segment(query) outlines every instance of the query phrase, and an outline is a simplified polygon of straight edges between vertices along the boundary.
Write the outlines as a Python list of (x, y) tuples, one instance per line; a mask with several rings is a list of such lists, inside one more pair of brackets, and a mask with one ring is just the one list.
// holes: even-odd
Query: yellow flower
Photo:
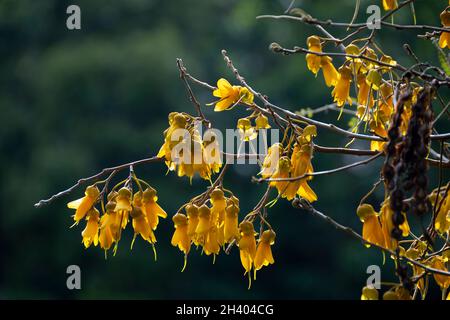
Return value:
[[(447, 289), (450, 285), (450, 276), (443, 275), (435, 273), (433, 273), (433, 276), (437, 284), (443, 289)], [(447, 272), (448, 270), (442, 257), (436, 256), (432, 258), (431, 263), (431, 267), (432, 267), (439, 270), (445, 271)]]
[(227, 205), (226, 199), (222, 190), (216, 187), (211, 193), (210, 200), (212, 205), (211, 210), (211, 223), (213, 227), (216, 227), (217, 241), (221, 247), (224, 243), (224, 228), (225, 212)]
[(384, 9), (384, 10), (388, 11), (389, 10), (393, 10), (397, 8), (398, 6), (397, 0), (382, 0), (383, 5)]
[(321, 59), (321, 65), (324, 78), (325, 82), (328, 87), (333, 86), (337, 84), (339, 78), (339, 74), (332, 63), (332, 58), (327, 56), (322, 56)]
[(276, 234), (273, 230), (267, 230), (262, 233), (257, 246), (256, 251), (254, 262), (254, 276), (256, 280), (256, 271), (261, 269), (263, 266), (267, 266), (274, 263), (274, 259), (272, 253), (271, 247), (274, 243), (275, 238)]
[(117, 213), (115, 212), (116, 202), (114, 201), (109, 201), (106, 205), (106, 213), (101, 217), (100, 222), (100, 226), (99, 239), (100, 247), (105, 250), (109, 250), (111, 246), (114, 242), (118, 240), (119, 231), (119, 227), (117, 223)]
[(269, 124), (268, 118), (264, 115), (261, 113), (260, 113), (255, 120), (256, 128), (257, 129), (268, 129), (272, 127)]
[(230, 201), (228, 207), (227, 205), (224, 223), (224, 239), (225, 243), (231, 243), (234, 239), (238, 239), (239, 235), (238, 221), (239, 207), (232, 201)]
[(177, 140), (173, 139), (172, 134), (173, 136), (174, 131), (178, 129), (185, 129), (187, 122), (187, 118), (183, 114), (175, 112), (169, 113), (169, 127), (164, 133), (164, 143), (161, 147), (157, 155), (159, 157), (165, 157), (167, 166), (170, 170), (174, 170), (175, 166), (172, 162), (171, 156), (172, 150), (176, 145), (182, 141), (182, 136)]
[(357, 100), (359, 105), (373, 107), (374, 103), (372, 91), (370, 89), (370, 85), (368, 85), (365, 75), (359, 74), (357, 78), (358, 89)]
[[(378, 214), (377, 214), (372, 206), (368, 204), (361, 204), (357, 210), (357, 214), (363, 223), (363, 227), (362, 234), (363, 239), (372, 243), (382, 246), (384, 246), (384, 236), (381, 225), (378, 218)], [(371, 246), (367, 244), (368, 247)]]
[[(302, 144), (296, 143), (293, 150), (291, 158), (291, 177), (300, 177), (306, 174), (313, 172), (313, 168), (311, 163), (312, 153), (312, 147), (308, 144)], [(312, 179), (312, 177), (305, 177), (292, 182), (290, 182), (284, 194), (288, 200), (292, 200), (296, 194), (301, 197), (309, 201), (309, 202), (313, 202), (317, 200), (317, 196), (313, 190), (309, 186), (307, 181)], [(306, 132), (303, 132), (303, 136)]]
[(239, 100), (244, 103), (249, 104), (253, 104), (254, 96), (246, 87), (239, 87)]
[(215, 106), (214, 111), (223, 111), (228, 109), (233, 106), (239, 102), (242, 102), (248, 104), (252, 104), (254, 99), (253, 95), (247, 88), (239, 86), (233, 86), (225, 79), (222, 78), (217, 81), (217, 89), (213, 90), (213, 95), (219, 98), (219, 101), (215, 102)]
[(257, 136), (257, 132), (255, 129), (251, 124), (250, 120), (247, 118), (242, 118), (238, 120), (237, 127), (239, 129), (240, 139), (244, 141), (249, 141), (255, 139)]
[(220, 246), (218, 240), (218, 234), (217, 236), (218, 231), (216, 226), (211, 226), (208, 232), (206, 240), (203, 249), (203, 250), (207, 256), (208, 255), (212, 254), (216, 255), (218, 254), (220, 250)]
[(130, 214), (132, 218), (132, 224), (134, 231), (134, 236), (132, 241), (131, 248), (132, 248), (134, 241), (139, 233), (143, 239), (153, 244), (156, 242), (156, 239), (146, 215), (143, 211), (145, 209), (143, 205), (143, 201), (141, 192), (139, 192), (134, 195), (133, 200), (133, 208)]
[(190, 238), (188, 235), (188, 218), (183, 214), (179, 213), (174, 215), (172, 219), (174, 223), (175, 229), (174, 233), (172, 237), (171, 242), (172, 246), (177, 246), (186, 256), (190, 250)]
[(267, 178), (272, 176), (276, 171), (277, 170), (278, 162), (282, 152), (282, 145), (279, 143), (275, 143), (270, 147), (269, 146), (268, 151), (263, 161), (261, 170), (259, 173), (263, 178)]
[(93, 242), (94, 246), (97, 246), (98, 242), (99, 217), (99, 211), (95, 208), (93, 207), (87, 212), (86, 217), (87, 223), (85, 228), (82, 233), (82, 238), (83, 238), (82, 242), (87, 249)]
[[(381, 209), (381, 214), (380, 218), (385, 242), (385, 247), (391, 250), (396, 249), (398, 244), (396, 239), (392, 238), (392, 231), (394, 228), (392, 217), (394, 213), (392, 209), (390, 208), (389, 203), (389, 199), (386, 199), (383, 203)], [(409, 235), (410, 230), (408, 222), (405, 213), (401, 213), (404, 215), (405, 220), (399, 227), (402, 232), (402, 236), (405, 237)]]
[(252, 267), (256, 252), (256, 246), (255, 231), (252, 223), (248, 221), (240, 222), (239, 228), (240, 226), (240, 233), (241, 237), (238, 243), (239, 248), (240, 252), (240, 259), (243, 266), (245, 270), (245, 274), (250, 273)]
[(100, 192), (96, 186), (90, 186), (86, 188), (85, 197), (70, 202), (67, 204), (68, 208), (76, 210), (74, 217), (75, 222), (77, 223), (86, 216), (87, 212), (91, 209), (97, 200), (98, 196), (99, 196)]
[(157, 198), (156, 194), (156, 190), (150, 187), (146, 189), (143, 193), (142, 197), (142, 201), (143, 211), (145, 214), (149, 224), (152, 230), (156, 229), (159, 222), (159, 218), (167, 218), (167, 214), (157, 203), (158, 196)]
[(379, 294), (377, 289), (373, 287), (365, 286), (362, 290), (361, 300), (379, 300)]
[(388, 121), (394, 109), (393, 100), (393, 93), (392, 86), (385, 83), (383, 83), (380, 87), (381, 99), (379, 100), (378, 107), (379, 111), (378, 115), (380, 115), (382, 121)]
[(222, 159), (220, 151), (220, 145), (219, 140), (216, 134), (212, 131), (208, 131), (205, 135), (204, 145), (203, 152), (203, 158), (205, 163), (210, 166), (210, 171), (214, 173), (218, 173), (223, 164)]
[(188, 226), (187, 233), (189, 237), (193, 239), (195, 244), (195, 232), (199, 221), (198, 212), (198, 207), (194, 204), (187, 204), (185, 208), (186, 214), (187, 212), (188, 222)]
[[(284, 156), (280, 158), (279, 159), (276, 171), (275, 170), (274, 174), (270, 177), (275, 179), (282, 178), (288, 178), (289, 176), (291, 166), (289, 157)], [(278, 193), (284, 197), (285, 197), (285, 192), (288, 185), (289, 181), (271, 181), (269, 186), (275, 187), (278, 191)]]
[[(355, 74), (358, 74), (360, 70), (363, 65), (363, 61), (362, 58), (346, 57), (346, 60), (351, 62), (350, 63), (351, 69), (353, 70)], [(360, 48), (354, 44), (349, 44), (345, 49), (345, 51), (347, 55), (357, 56), (361, 55)]]
[(207, 238), (207, 235), (211, 227), (211, 212), (209, 206), (208, 208), (205, 204), (201, 206), (200, 206), (198, 210), (199, 214), (199, 221), (195, 231), (197, 239), (199, 243), (199, 244), (204, 245), (205, 242)]
[[(317, 74), (321, 66), (321, 56), (315, 54), (309, 53), (306, 56), (307, 66), (309, 70), (315, 74)], [(307, 40), (307, 44), (309, 52), (310, 51), (322, 53), (322, 48), (321, 43), (319, 37), (315, 36), (310, 36)]]
[(131, 201), (131, 192), (129, 188), (123, 187), (118, 192), (118, 194), (116, 198), (116, 207), (115, 209), (118, 214), (117, 218), (119, 222), (118, 225), (121, 225), (122, 229), (126, 229), (125, 228), (128, 222), (128, 218), (129, 214), (132, 210)]
[(350, 89), (351, 77), (352, 73), (350, 68), (346, 66), (343, 66), (339, 68), (339, 79), (335, 87), (332, 92), (332, 96), (334, 97), (334, 102), (336, 102), (338, 106), (343, 106), (346, 101), (350, 104), (352, 103), (352, 99), (349, 97)]
[[(450, 49), (450, 32), (441, 32), (441, 34), (439, 40), (439, 45), (442, 49), (446, 47)], [(441, 23), (442, 23), (444, 27), (450, 27), (450, 11), (446, 8), (440, 15)]]
[(380, 60), (382, 62), (391, 66), (393, 67), (380, 66), (381, 68), (381, 72), (384, 73), (385, 73), (391, 69), (395, 66), (397, 65), (397, 61), (394, 60), (391, 56), (387, 55), (383, 55)]
[[(381, 121), (375, 122), (377, 121), (374, 120), (370, 121), (369, 125), (372, 131), (377, 135), (384, 138), (387, 138), (387, 132), (382, 122)], [(371, 150), (374, 151), (383, 151), (384, 149), (385, 142), (383, 141), (371, 141)]]
[[(441, 234), (448, 233), (450, 229), (450, 197), (447, 193), (446, 199), (445, 197), (444, 201), (440, 195), (437, 201), (437, 202), (438, 207), (442, 201), (442, 204), (437, 215), (435, 219), (435, 229)], [(436, 202), (436, 196), (437, 192), (434, 192), (430, 197), (430, 201), (433, 206)]]
[(374, 90), (378, 90), (383, 82), (382, 81), (382, 77), (380, 73), (375, 69), (371, 69), (367, 74), (366, 79), (367, 84)]

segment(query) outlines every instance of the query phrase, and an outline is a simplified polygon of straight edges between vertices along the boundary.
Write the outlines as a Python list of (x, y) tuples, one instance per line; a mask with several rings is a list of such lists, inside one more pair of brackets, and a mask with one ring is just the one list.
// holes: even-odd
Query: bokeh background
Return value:
[[(281, 14), (289, 5), (290, 0), (258, 0), (158, 1), (154, 0), (78, 1), (47, 0), (43, 1), (0, 0), (0, 164), (0, 298), (116, 298), (181, 299), (194, 298), (341, 299), (358, 299), (367, 276), (366, 267), (372, 264), (383, 265), (382, 254), (374, 249), (366, 249), (358, 242), (316, 218), (295, 210), (284, 200), (269, 211), (270, 220), (279, 237), (273, 248), (276, 264), (261, 270), (250, 291), (236, 249), (228, 256), (221, 254), (213, 266), (211, 258), (192, 251), (186, 272), (180, 273), (183, 261), (181, 253), (169, 245), (173, 226), (170, 219), (161, 222), (157, 231), (158, 262), (154, 262), (151, 246), (138, 239), (130, 252), (131, 230), (126, 231), (117, 255), (106, 260), (101, 248), (84, 249), (81, 243), (82, 225), (70, 229), (72, 211), (66, 208), (66, 203), (83, 195), (83, 187), (39, 210), (32, 207), (35, 202), (72, 185), (78, 178), (91, 175), (106, 167), (154, 155), (163, 141), (162, 132), (167, 126), (167, 114), (171, 111), (195, 112), (187, 97), (176, 66), (176, 58), (182, 58), (190, 73), (212, 84), (221, 76), (234, 80), (219, 51), (226, 48), (240, 71), (254, 87), (268, 95), (272, 101), (293, 110), (318, 107), (331, 102), (330, 90), (307, 70), (304, 55), (285, 57), (271, 53), (267, 48), (273, 40), (285, 46), (304, 45), (307, 37), (317, 32), (314, 27), (287, 21), (255, 20), (258, 14)], [(354, 213), (359, 200), (375, 183), (381, 161), (331, 176), (317, 177), (311, 184), (319, 196), (316, 208), (359, 231), (362, 226)], [(136, 167), (136, 173), (157, 188), (161, 205), (170, 213), (204, 189), (208, 183), (195, 178), (191, 186), (187, 178), (179, 179), (172, 173), (165, 175), (166, 169), (162, 163)], [(437, 64), (437, 52), (429, 41), (417, 39), (412, 32), (381, 29), (380, 43), (387, 53), (407, 65), (413, 63), (400, 46), (408, 42), (421, 59)], [(258, 172), (257, 166), (233, 166), (224, 183), (241, 198), (241, 213), (247, 213), (264, 193), (264, 187), (250, 183), (250, 178)], [(299, 0), (295, 4), (318, 18), (351, 21), (355, 1)], [(418, 0), (416, 6), (419, 23), (439, 25), (439, 15), (447, 1)], [(337, 167), (355, 160), (347, 156), (317, 154), (314, 160), (316, 171)], [(66, 7), (71, 4), (79, 4), (82, 14), (82, 30), (69, 31), (66, 27)], [(230, 128), (234, 128), (236, 118), (243, 114), (237, 107), (234, 112), (215, 114), (206, 106), (203, 111), (210, 119)], [(82, 269), (82, 289), (71, 291), (66, 288), (66, 267), (74, 263)], [(317, 141), (321, 145), (342, 146), (349, 140), (320, 129)], [(211, 93), (194, 86), (194, 90), (202, 104), (212, 101)], [(383, 280), (395, 280), (389, 258), (383, 270)], [(406, 9), (404, 14), (396, 15), (396, 22), (411, 23), (411, 14)], [(336, 121), (337, 113), (332, 112), (316, 116), (322, 121)], [(364, 19), (365, 7), (382, 1), (363, 1), (359, 19)], [(382, 199), (382, 189), (369, 199), (376, 206)], [(347, 127), (348, 117), (344, 115), (339, 126)], [(354, 147), (368, 148), (367, 143), (357, 142)], [(346, 30), (333, 30), (338, 37)]]

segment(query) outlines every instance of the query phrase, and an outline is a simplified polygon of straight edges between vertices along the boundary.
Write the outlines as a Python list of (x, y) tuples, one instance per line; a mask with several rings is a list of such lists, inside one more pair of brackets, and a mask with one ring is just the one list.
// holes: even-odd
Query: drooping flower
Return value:
[(267, 266), (274, 263), (274, 259), (272, 253), (271, 247), (274, 243), (276, 234), (273, 230), (265, 230), (262, 234), (260, 238), (257, 246), (256, 251), (254, 262), (254, 276), (256, 279), (256, 271), (260, 270), (263, 266)]
[(266, 178), (270, 177), (276, 172), (279, 161), (282, 151), (282, 145), (279, 143), (275, 143), (270, 147), (268, 149), (267, 154), (264, 159), (263, 161), (261, 170), (259, 174), (264, 178)]
[(137, 235), (141, 235), (142, 238), (152, 244), (156, 243), (156, 238), (154, 234), (150, 223), (147, 217), (149, 216), (144, 213), (145, 208), (143, 202), (142, 192), (137, 192), (133, 197), (133, 208), (130, 214), (132, 218), (132, 224), (134, 231), (134, 235), (133, 240), (131, 246), (132, 247)]
[(238, 120), (237, 127), (239, 129), (240, 139), (243, 141), (249, 141), (255, 139), (257, 136), (257, 131), (252, 125), (249, 119), (247, 118), (242, 118)]
[(211, 227), (211, 212), (209, 207), (204, 204), (198, 208), (199, 215), (199, 221), (197, 225), (195, 233), (196, 235), (197, 241), (203, 246), (207, 238), (207, 235)]
[(366, 76), (366, 81), (369, 86), (374, 90), (378, 91), (383, 82), (382, 81), (382, 77), (380, 73), (375, 69), (370, 69)]
[(339, 79), (335, 87), (332, 92), (332, 96), (334, 97), (334, 102), (336, 102), (339, 107), (344, 105), (345, 101), (352, 105), (352, 100), (349, 96), (352, 73), (350, 68), (346, 66), (339, 67)]
[(99, 239), (100, 247), (106, 251), (109, 250), (113, 243), (118, 240), (119, 230), (119, 226), (117, 222), (117, 214), (115, 210), (116, 205), (116, 201), (109, 201), (105, 206), (106, 211), (103, 215), (100, 220), (100, 226)]
[(184, 265), (182, 270), (183, 272), (185, 268), (187, 263), (187, 256), (190, 250), (191, 243), (191, 239), (188, 235), (188, 219), (184, 214), (178, 213), (172, 217), (173, 223), (174, 221), (175, 230), (173, 235), (171, 241), (172, 246), (178, 247), (180, 251), (184, 252)]
[[(392, 232), (394, 228), (393, 219), (392, 219), (394, 212), (390, 207), (388, 198), (383, 203), (381, 209), (381, 213), (380, 217), (384, 238), (385, 247), (392, 250), (396, 249), (398, 245), (398, 241), (392, 237)], [(409, 235), (410, 230), (408, 222), (405, 213), (402, 213), (404, 217), (404, 221), (399, 227), (402, 232), (402, 236), (405, 237)]]
[[(362, 236), (364, 240), (368, 241), (377, 245), (384, 246), (385, 244), (384, 236), (383, 232), (382, 227), (379, 220), (378, 215), (370, 204), (361, 204), (357, 210), (357, 214), (363, 224)], [(368, 247), (371, 246), (367, 244)]]
[(332, 62), (332, 58), (327, 56), (322, 56), (321, 59), (321, 67), (325, 82), (328, 87), (336, 85), (339, 79), (339, 74), (337, 70), (335, 68)]
[(218, 173), (223, 163), (221, 155), (221, 149), (218, 137), (214, 131), (210, 130), (205, 133), (204, 140), (203, 157), (205, 164), (209, 165), (212, 173)]
[(207, 255), (213, 254), (215, 255), (219, 254), (220, 249), (220, 245), (218, 239), (218, 230), (217, 226), (213, 225), (212, 225), (209, 230), (203, 247), (203, 252)]
[(197, 226), (199, 221), (198, 206), (196, 206), (196, 205), (191, 203), (186, 205), (185, 209), (188, 219), (188, 226), (187, 233), (189, 237), (193, 240), (194, 244), (198, 245), (198, 243), (196, 243), (196, 239), (195, 234)]
[[(187, 124), (187, 118), (181, 113), (175, 112), (169, 113), (169, 128), (164, 131), (164, 143), (161, 147), (157, 155), (159, 157), (164, 157), (169, 170), (175, 170), (175, 165), (172, 161), (172, 149), (184, 139), (176, 130), (185, 129)], [(172, 136), (176, 133), (176, 136)]]
[(142, 206), (143, 210), (142, 210), (145, 214), (149, 224), (152, 230), (156, 229), (159, 222), (159, 218), (163, 218), (163, 219), (167, 217), (167, 213), (161, 208), (157, 202), (158, 199), (156, 190), (150, 187), (145, 190), (142, 195)]
[[(286, 156), (282, 156), (279, 160), (278, 163), (277, 168), (274, 173), (271, 177), (273, 179), (285, 178), (289, 178), (290, 171), (291, 167), (290, 159)], [(285, 194), (286, 189), (289, 183), (289, 181), (284, 181), (282, 180), (280, 181), (275, 180), (270, 182), (270, 186), (275, 187), (280, 195), (284, 196)]]
[(373, 107), (374, 103), (373, 95), (369, 84), (367, 83), (365, 75), (359, 74), (357, 78), (357, 82), (358, 90), (357, 99), (358, 105)]
[[(372, 120), (369, 124), (371, 131), (372, 131), (378, 136), (383, 138), (387, 138), (387, 131), (385, 128), (383, 123), (379, 119), (378, 121)], [(383, 151), (384, 149), (385, 142), (384, 141), (380, 141), (372, 140), (371, 143), (371, 147), (370, 147), (372, 151)]]
[(255, 118), (256, 129), (267, 129), (271, 128), (267, 117), (261, 113)]
[(210, 197), (210, 201), (212, 205), (211, 210), (211, 222), (212, 226), (216, 228), (216, 233), (217, 241), (221, 247), (224, 243), (224, 229), (225, 211), (227, 206), (227, 202), (222, 189), (216, 187), (211, 193)]
[[(449, 232), (450, 230), (450, 196), (447, 192), (445, 199), (442, 199), (442, 196), (438, 196), (437, 203), (436, 200), (437, 192), (434, 192), (430, 197), (430, 201), (433, 205), (436, 203), (438, 204), (439, 211), (438, 212), (435, 219), (435, 228), (440, 234), (444, 234)], [(440, 209), (439, 206), (440, 203), (443, 203), (440, 205)]]
[(122, 187), (118, 192), (118, 194), (116, 198), (116, 207), (115, 209), (117, 213), (118, 225), (122, 227), (124, 230), (128, 222), (129, 213), (132, 211), (131, 198), (132, 195), (130, 189), (126, 187)]
[[(306, 56), (307, 66), (309, 70), (315, 74), (317, 74), (320, 69), (321, 65), (321, 56), (312, 53), (308, 53)], [(308, 50), (311, 51), (320, 53), (322, 52), (322, 48), (321, 43), (319, 37), (315, 36), (312, 36), (308, 37), (307, 42)]]
[(384, 10), (388, 11), (389, 10), (393, 10), (397, 8), (398, 6), (397, 0), (382, 0)]
[[(439, 46), (442, 48), (448, 47), (446, 48), (450, 49), (450, 32), (441, 32), (441, 34), (439, 40)], [(440, 18), (441, 22), (444, 27), (450, 27), (450, 12), (448, 8), (447, 8), (440, 14)]]
[(238, 216), (239, 212), (239, 208), (233, 201), (229, 201), (229, 203), (226, 209), (226, 211), (224, 223), (224, 242), (226, 243), (230, 243), (234, 240), (239, 238)]
[(255, 231), (252, 223), (248, 221), (240, 222), (239, 228), (240, 226), (240, 233), (241, 237), (238, 243), (239, 248), (240, 252), (240, 259), (243, 266), (245, 270), (245, 274), (249, 273), (249, 278), (256, 252), (256, 246)]
[[(308, 143), (296, 143), (294, 147), (290, 161), (291, 165), (291, 177), (301, 177), (305, 175), (313, 172), (313, 168), (311, 163), (312, 153), (312, 146)], [(297, 195), (309, 201), (309, 202), (313, 202), (317, 200), (317, 196), (308, 184), (308, 180), (311, 180), (311, 176), (307, 176), (296, 180), (289, 183), (284, 194), (285, 197), (289, 200), (291, 200)], [(305, 139), (306, 132), (304, 132), (301, 138)]]
[(99, 189), (95, 186), (90, 186), (86, 188), (84, 197), (70, 202), (67, 204), (68, 208), (76, 210), (74, 217), (75, 223), (77, 223), (86, 216), (88, 212), (94, 205), (98, 198), (100, 193)]
[(87, 248), (93, 243), (96, 247), (98, 243), (98, 239), (99, 219), (100, 221), (99, 215), (100, 215), (98, 210), (94, 207), (93, 207), (87, 212), (86, 217), (87, 223), (85, 228), (82, 232), (82, 236), (83, 240), (82, 241), (86, 249)]

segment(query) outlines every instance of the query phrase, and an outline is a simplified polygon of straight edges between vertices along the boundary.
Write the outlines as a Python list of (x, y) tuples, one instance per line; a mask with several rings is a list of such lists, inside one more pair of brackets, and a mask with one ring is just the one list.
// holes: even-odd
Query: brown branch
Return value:
[[(325, 221), (333, 226), (338, 230), (342, 231), (355, 238), (359, 240), (364, 244), (370, 245), (390, 254), (395, 256), (395, 252), (386, 248), (366, 240), (359, 234), (351, 228), (346, 226), (342, 225), (330, 217), (319, 211), (315, 209), (312, 205), (308, 203), (304, 200), (297, 199), (292, 202), (293, 206), (298, 209), (302, 209), (308, 212), (314, 216), (319, 218)], [(414, 260), (402, 255), (400, 259), (406, 260), (406, 261), (424, 269), (432, 273), (440, 274), (441, 275), (450, 276), (450, 272), (430, 267)]]
[(259, 183), (263, 182), (282, 181), (295, 181), (303, 179), (307, 177), (325, 175), (327, 175), (346, 170), (362, 165), (369, 163), (374, 160), (381, 156), (383, 154), (382, 152), (378, 152), (377, 154), (367, 159), (360, 161), (344, 166), (333, 169), (321, 171), (314, 172), (310, 173), (306, 173), (300, 176), (283, 178), (253, 178), (252, 180), (255, 182)]
[(128, 169), (130, 166), (134, 166), (147, 163), (161, 162), (165, 159), (154, 156), (156, 157), (151, 157), (127, 163), (113, 167), (103, 169), (103, 170), (96, 174), (86, 178), (79, 179), (76, 184), (69, 188), (51, 196), (50, 198), (41, 200), (33, 205), (37, 208), (41, 207), (48, 204), (56, 199), (68, 194), (78, 187), (86, 183), (96, 181), (106, 174), (111, 173), (115, 171), (120, 171), (124, 169)]
[(227, 50), (222, 50), (222, 54), (227, 65), (231, 69), (235, 76), (237, 80), (262, 102), (265, 108), (271, 108), (278, 111), (283, 113), (284, 115), (292, 118), (301, 120), (309, 124), (312, 124), (318, 127), (327, 129), (346, 136), (350, 138), (354, 138), (359, 139), (373, 141), (385, 141), (385, 139), (377, 136), (354, 133), (338, 127), (332, 124), (329, 124), (308, 118), (277, 106), (269, 102), (267, 98), (262, 94), (256, 91), (246, 82), (244, 77), (241, 76), (239, 72), (233, 64), (226, 51)]

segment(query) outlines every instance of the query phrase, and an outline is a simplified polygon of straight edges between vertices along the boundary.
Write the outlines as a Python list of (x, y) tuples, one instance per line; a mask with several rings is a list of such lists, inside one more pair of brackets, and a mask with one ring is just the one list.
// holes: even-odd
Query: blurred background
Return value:
[[(187, 97), (176, 66), (176, 58), (182, 58), (190, 74), (212, 84), (221, 76), (235, 82), (219, 51), (226, 48), (237, 66), (252, 86), (270, 96), (271, 101), (295, 111), (304, 108), (316, 108), (331, 102), (330, 89), (307, 70), (304, 55), (284, 57), (268, 51), (269, 44), (275, 41), (287, 47), (304, 46), (307, 36), (318, 33), (314, 27), (294, 22), (254, 19), (259, 14), (282, 14), (291, 0), (258, 0), (158, 1), (154, 0), (78, 1), (47, 0), (43, 1), (0, 0), (0, 159), (0, 298), (63, 299), (95, 298), (158, 299), (218, 298), (223, 299), (257, 298), (268, 299), (358, 299), (367, 277), (366, 268), (372, 264), (383, 265), (383, 255), (375, 249), (369, 249), (323, 222), (292, 208), (288, 202), (281, 201), (269, 211), (269, 219), (277, 234), (277, 241), (273, 248), (276, 264), (260, 271), (250, 291), (236, 249), (228, 257), (221, 253), (213, 266), (211, 258), (192, 250), (186, 272), (180, 273), (183, 262), (182, 254), (169, 244), (174, 225), (169, 218), (161, 222), (156, 232), (158, 261), (153, 261), (152, 247), (139, 238), (130, 252), (131, 230), (126, 231), (117, 255), (105, 260), (103, 251), (96, 246), (85, 250), (81, 242), (82, 225), (70, 229), (73, 211), (66, 208), (66, 203), (83, 195), (84, 187), (40, 209), (33, 208), (34, 203), (72, 185), (78, 178), (90, 176), (103, 168), (155, 155), (163, 140), (162, 132), (167, 126), (167, 114), (172, 111), (195, 112)], [(331, 176), (316, 177), (310, 184), (320, 198), (315, 207), (360, 232), (362, 226), (355, 213), (359, 201), (377, 179), (380, 161)], [(207, 182), (197, 179), (177, 178), (172, 172), (167, 175), (163, 163), (135, 167), (137, 175), (148, 181), (158, 190), (159, 202), (169, 214), (206, 188)], [(437, 52), (431, 42), (417, 39), (412, 32), (381, 29), (379, 42), (387, 53), (406, 65), (413, 64), (400, 45), (408, 42), (421, 59), (437, 64)], [(233, 167), (225, 179), (225, 185), (241, 199), (241, 213), (245, 214), (255, 205), (265, 188), (251, 183), (249, 179), (259, 171), (256, 165)], [(317, 18), (348, 22), (352, 19), (355, 1), (298, 0), (295, 4)], [(440, 26), (439, 14), (448, 3), (440, 0), (418, 0), (416, 4), (418, 22)], [(313, 162), (316, 170), (331, 169), (356, 160), (347, 156), (316, 154)], [(232, 112), (213, 114), (212, 108), (204, 107), (207, 117), (225, 127), (234, 128), (236, 119), (244, 114), (238, 107)], [(66, 287), (66, 267), (73, 264), (81, 266), (83, 289), (70, 291)], [(71, 31), (66, 28), (66, 7), (71, 4), (80, 5), (82, 29)], [(316, 143), (331, 146), (344, 146), (348, 140), (321, 129)], [(213, 101), (209, 91), (192, 86), (202, 105)], [(391, 262), (388, 258), (382, 273), (385, 281), (395, 280)], [(397, 23), (412, 23), (411, 13), (407, 9), (395, 18)], [(382, 3), (374, 0), (362, 2), (359, 19), (364, 22), (366, 5)], [(323, 121), (336, 121), (337, 113), (331, 112), (316, 116)], [(369, 201), (377, 207), (383, 196), (381, 188)], [(344, 115), (338, 124), (348, 128), (349, 117)], [(366, 142), (356, 142), (353, 147), (369, 148)], [(346, 30), (330, 30), (341, 37)], [(432, 178), (437, 176), (437, 169), (432, 169)]]

